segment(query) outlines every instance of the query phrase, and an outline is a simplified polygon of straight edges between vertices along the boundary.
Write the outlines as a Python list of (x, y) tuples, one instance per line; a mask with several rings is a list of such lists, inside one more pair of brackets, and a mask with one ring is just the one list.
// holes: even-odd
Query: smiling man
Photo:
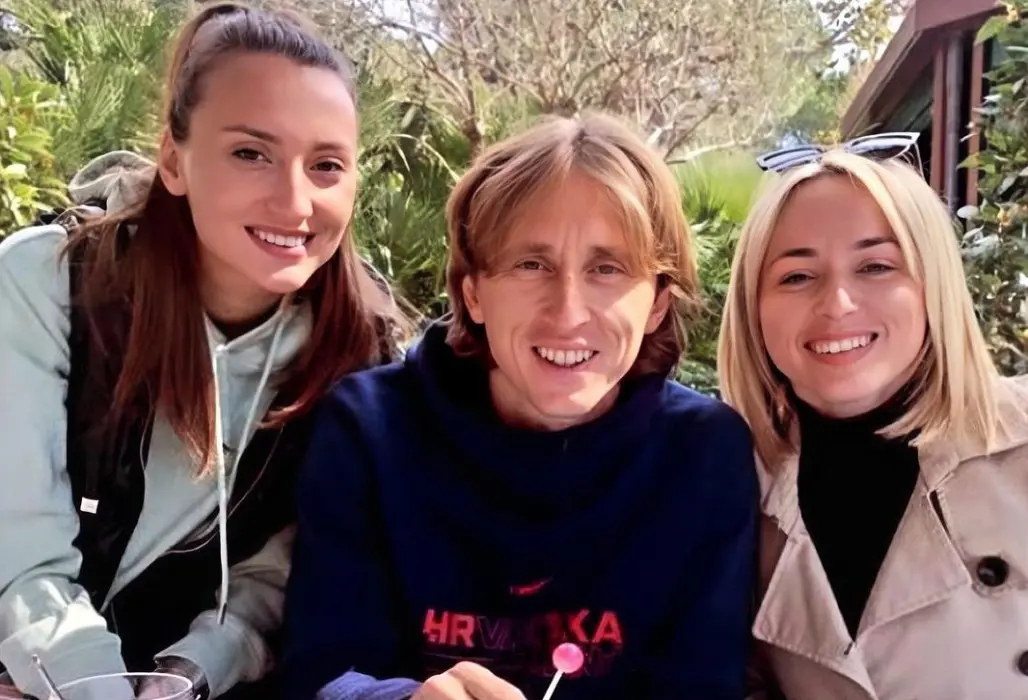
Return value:
[(562, 642), (574, 642), (584, 653), (584, 669), (561, 682), (560, 700), (737, 699), (743, 694), (758, 491), (749, 432), (731, 408), (668, 380), (685, 348), (682, 312), (695, 303), (697, 284), (692, 246), (673, 175), (636, 135), (614, 120), (595, 116), (548, 121), (491, 149), (462, 177), (448, 203), (450, 317), (433, 325), (403, 363), (345, 379), (323, 407), (300, 488), (300, 523), (287, 609), (286, 687), (290, 698), (457, 700), (540, 699), (553, 673), (551, 653)]

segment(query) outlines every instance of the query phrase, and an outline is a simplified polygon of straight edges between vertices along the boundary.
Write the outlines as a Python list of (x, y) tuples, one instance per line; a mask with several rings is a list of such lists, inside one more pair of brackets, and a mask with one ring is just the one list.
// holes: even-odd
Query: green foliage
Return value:
[(1009, 23), (1008, 17), (1002, 15), (994, 15), (989, 18), (980, 28), (976, 35), (975, 43), (982, 43), (995, 38), (1006, 28)]
[(739, 151), (718, 151), (705, 154), (687, 163), (673, 166), (681, 188), (683, 209), (691, 222), (707, 221), (712, 219), (738, 226), (744, 222), (759, 190), (766, 181), (767, 175), (758, 168), (751, 154)]
[(679, 369), (679, 380), (699, 390), (715, 394), (717, 384), (716, 371), (716, 349), (720, 323), (720, 314), (726, 295), (737, 236), (766, 177), (759, 169), (749, 154), (741, 152), (713, 152), (675, 168), (681, 190), (683, 208), (691, 224), (695, 240), (703, 306), (699, 316), (689, 326), (689, 350)]
[(832, 72), (822, 76), (814, 89), (796, 111), (785, 120), (780, 131), (782, 136), (802, 142), (824, 143), (838, 143), (841, 139), (840, 128), (841, 118), (849, 98), (853, 76), (847, 72)]
[(412, 307), (410, 311), (417, 317), (434, 318), (445, 309), (443, 266), (446, 254), (446, 237), (444, 211), (446, 198), (467, 153), (467, 145), (456, 126), (427, 106), (406, 100), (389, 80), (373, 80), (369, 73), (363, 73), (360, 85), (361, 122), (360, 189), (354, 219), (354, 231), (361, 248), (369, 258), (392, 282), (395, 288)]
[(185, 3), (180, 6), (170, 3), (156, 5), (148, 0), (67, 0), (57, 3), (47, 0), (13, 0), (9, 8), (29, 32), (21, 48), (37, 76), (60, 88), (66, 114), (59, 127), (54, 129), (53, 151), (58, 171), (67, 178), (90, 158), (113, 149), (150, 150), (157, 132), (165, 45), (173, 32)]
[(823, 23), (820, 61), (810, 65), (815, 79), (801, 82), (807, 89), (794, 109), (784, 115), (771, 139), (828, 144), (842, 141), (841, 120), (883, 48), (892, 37), (894, 24), (912, 5), (913, 0), (811, 0)]
[(59, 91), (53, 86), (0, 66), (0, 238), (32, 222), (39, 212), (64, 203), (63, 182), (55, 176), (53, 159), (50, 153), (52, 138), (47, 126), (60, 112)]
[[(445, 205), (452, 186), (470, 162), (472, 147), (466, 131), (443, 105), (429, 102), (421, 95), (407, 93), (398, 81), (368, 70), (360, 75), (361, 135), (361, 186), (355, 217), (355, 233), (364, 252), (392, 281), (398, 292), (410, 303), (413, 314), (421, 320), (436, 318), (446, 310), (445, 271), (447, 248)], [(509, 94), (483, 95), (483, 111), (487, 119), (480, 126), (487, 143), (495, 142), (520, 129), (538, 113), (530, 102)]]
[(992, 38), (1003, 48), (1004, 58), (988, 75), (992, 90), (978, 111), (986, 146), (978, 156), (966, 163), (980, 170), (980, 207), (970, 213), (973, 227), (964, 237), (968, 282), (984, 332), (998, 366), (1007, 375), (1028, 373), (1028, 88), (1028, 27), (1021, 19), (1028, 10), (1028, 0), (1014, 0), (1006, 4), (1008, 13), (991, 18), (978, 34), (981, 40)]

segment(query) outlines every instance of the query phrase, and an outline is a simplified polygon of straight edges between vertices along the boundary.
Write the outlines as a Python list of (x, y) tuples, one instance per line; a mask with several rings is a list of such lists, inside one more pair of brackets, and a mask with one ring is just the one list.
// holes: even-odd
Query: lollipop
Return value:
[(553, 649), (552, 660), (554, 665), (557, 670), (542, 700), (551, 700), (559, 681), (563, 675), (576, 673), (582, 666), (584, 662), (584, 656), (581, 648), (572, 643), (564, 643)]

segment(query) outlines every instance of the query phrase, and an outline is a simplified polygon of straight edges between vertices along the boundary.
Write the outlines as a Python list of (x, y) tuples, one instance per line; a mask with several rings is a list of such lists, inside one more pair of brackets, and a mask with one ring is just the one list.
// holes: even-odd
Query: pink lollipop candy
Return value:
[(563, 643), (554, 649), (552, 659), (554, 665), (557, 670), (542, 700), (551, 700), (557, 685), (563, 674), (573, 674), (583, 667), (584, 659), (583, 651), (576, 644), (570, 643)]
[(583, 666), (584, 660), (584, 656), (582, 650), (575, 643), (563, 643), (554, 649), (552, 656), (552, 660), (555, 667), (558, 671), (569, 675), (575, 673)]

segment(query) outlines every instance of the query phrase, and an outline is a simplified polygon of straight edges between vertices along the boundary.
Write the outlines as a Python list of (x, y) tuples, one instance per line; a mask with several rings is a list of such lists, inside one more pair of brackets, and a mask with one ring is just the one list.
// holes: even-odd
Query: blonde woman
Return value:
[(680, 310), (696, 298), (694, 252), (674, 179), (660, 158), (629, 128), (603, 116), (549, 120), (490, 149), (458, 182), (449, 202), (451, 318), (432, 326), (402, 364), (354, 376), (336, 388), (316, 429), (299, 491), (300, 525), (287, 606), (286, 697), (290, 700), (521, 700), (542, 698), (554, 673), (551, 652), (563, 642), (574, 642), (584, 654), (582, 670), (560, 681), (559, 700), (737, 700), (744, 692), (758, 500), (752, 445), (744, 421), (726, 406), (667, 379), (685, 347)]
[(758, 451), (762, 489), (760, 604), (753, 627), (760, 653), (788, 700), (1023, 700), (1028, 694), (1028, 390), (1025, 379), (999, 379), (987, 352), (966, 287), (956, 237), (946, 209), (919, 173), (900, 159), (875, 152), (877, 142), (888, 152), (896, 143), (875, 136), (845, 148), (793, 158), (779, 154), (763, 162), (781, 173), (751, 212), (738, 245), (718, 355), (724, 396), (749, 421)]

